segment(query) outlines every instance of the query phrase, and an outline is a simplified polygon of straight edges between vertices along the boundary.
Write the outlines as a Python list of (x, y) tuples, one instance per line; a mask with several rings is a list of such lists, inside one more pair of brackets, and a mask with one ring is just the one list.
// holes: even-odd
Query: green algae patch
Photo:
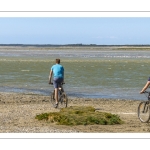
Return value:
[(55, 123), (59, 125), (92, 125), (96, 124), (103, 125), (107, 125), (122, 124), (123, 122), (118, 115), (113, 114), (105, 112), (100, 112), (95, 110), (95, 108), (90, 106), (88, 107), (80, 106), (82, 107), (75, 106), (71, 106), (73, 107), (63, 108), (59, 110), (61, 111), (57, 112), (43, 113), (35, 116), (37, 117), (34, 117), (39, 120), (45, 120), (49, 122)]

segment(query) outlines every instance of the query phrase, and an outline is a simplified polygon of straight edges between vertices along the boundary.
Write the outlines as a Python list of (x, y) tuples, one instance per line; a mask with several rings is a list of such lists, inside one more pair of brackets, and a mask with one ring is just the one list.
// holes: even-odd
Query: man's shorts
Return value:
[(150, 81), (150, 77), (149, 76), (148, 81)]
[(53, 81), (54, 88), (56, 88), (60, 87), (61, 83), (63, 82), (63, 78), (54, 78)]

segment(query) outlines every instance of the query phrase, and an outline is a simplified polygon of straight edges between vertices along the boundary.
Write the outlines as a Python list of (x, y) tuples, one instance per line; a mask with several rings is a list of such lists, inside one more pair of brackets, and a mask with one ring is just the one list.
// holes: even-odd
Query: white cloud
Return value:
[(118, 37), (114, 36), (105, 37), (99, 36), (95, 36), (97, 37), (93, 37), (91, 38), (100, 39), (118, 39)]
[(113, 39), (117, 39), (118, 38), (114, 36), (111, 36), (107, 38)]
[(92, 38), (99, 39), (103, 39), (105, 37), (97, 36), (96, 37), (92, 37)]

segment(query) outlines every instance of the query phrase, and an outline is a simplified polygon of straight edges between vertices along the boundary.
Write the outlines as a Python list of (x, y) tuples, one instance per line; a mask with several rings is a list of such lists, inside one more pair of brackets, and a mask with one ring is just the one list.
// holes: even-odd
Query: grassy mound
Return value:
[(123, 122), (119, 117), (119, 116), (114, 114), (103, 112), (99, 112), (95, 111), (95, 108), (91, 107), (77, 107), (77, 106), (75, 107), (63, 108), (58, 112), (43, 113), (39, 115), (38, 114), (35, 118), (39, 120), (46, 120), (50, 122), (55, 122), (59, 125), (91, 125), (95, 124), (108, 125), (118, 124), (122, 124)]

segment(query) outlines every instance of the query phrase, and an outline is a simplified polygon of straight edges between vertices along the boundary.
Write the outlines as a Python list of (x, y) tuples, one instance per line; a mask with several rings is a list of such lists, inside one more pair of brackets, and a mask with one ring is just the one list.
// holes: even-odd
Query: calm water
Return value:
[(0, 50), (0, 92), (11, 92), (30, 93), (46, 95), (49, 95), (53, 88), (52, 86), (48, 84), (48, 79), (50, 68), (54, 63), (55, 58), (61, 58), (61, 63), (65, 69), (65, 83), (64, 87), (67, 94), (72, 97), (76, 96), (77, 97), (102, 98), (132, 99), (143, 100), (147, 98), (143, 95), (139, 94), (139, 92), (146, 83), (147, 79), (150, 75), (150, 51), (117, 51), (113, 49), (108, 50), (90, 49), (83, 49), (77, 50), (73, 48), (72, 49), (46, 50), (45, 49), (39, 50), (22, 50), (24, 49), (16, 50)]

